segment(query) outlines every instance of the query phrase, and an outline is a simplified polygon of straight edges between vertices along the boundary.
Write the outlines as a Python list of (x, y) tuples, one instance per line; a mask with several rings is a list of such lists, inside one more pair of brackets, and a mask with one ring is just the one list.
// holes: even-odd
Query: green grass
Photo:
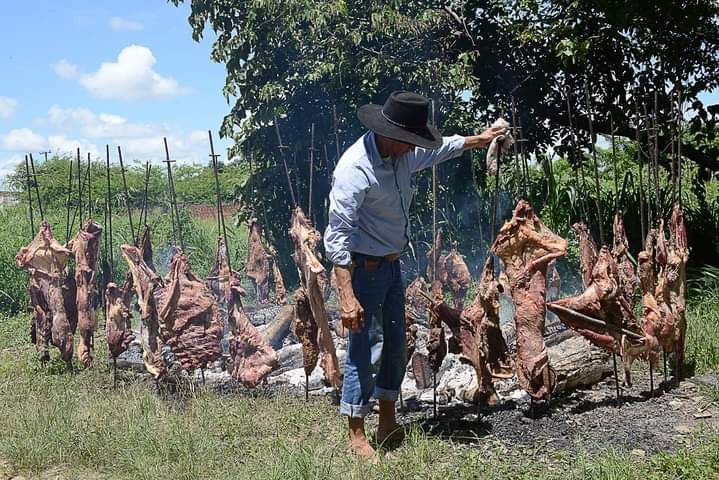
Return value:
[[(377, 466), (367, 466), (346, 453), (344, 423), (327, 399), (316, 399), (309, 402), (282, 393), (271, 398), (232, 394), (219, 394), (201, 388), (173, 395), (156, 393), (152, 382), (121, 375), (120, 387), (113, 390), (110, 370), (101, 362), (93, 369), (68, 375), (59, 361), (45, 368), (38, 363), (27, 339), (28, 315), (0, 318), (0, 474), (42, 475), (50, 472), (63, 478), (159, 479), (234, 478), (273, 479), (305, 478), (309, 479), (340, 478), (364, 480), (376, 478), (407, 479), (585, 479), (702, 479), (719, 477), (719, 435), (697, 432), (690, 447), (644, 458), (613, 450), (575, 455), (563, 451), (522, 454), (508, 446), (488, 441), (481, 447), (470, 447), (424, 435), (417, 427), (411, 429), (405, 443)], [(690, 358), (706, 351), (695, 346), (706, 326), (697, 319), (690, 321)], [(97, 359), (106, 357), (105, 343), (97, 339)], [(692, 303), (693, 317), (705, 306)]]

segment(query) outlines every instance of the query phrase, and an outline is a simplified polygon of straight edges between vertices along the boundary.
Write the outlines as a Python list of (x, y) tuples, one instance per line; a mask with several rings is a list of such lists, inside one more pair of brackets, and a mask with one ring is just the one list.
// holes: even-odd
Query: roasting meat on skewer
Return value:
[(272, 256), (272, 272), (275, 288), (275, 295), (277, 304), (282, 305), (287, 305), (287, 295), (282, 275), (280, 270), (277, 264), (276, 256)]
[(318, 326), (312, 314), (308, 297), (304, 288), (300, 288), (295, 291), (295, 319), (293, 323), (293, 330), (295, 335), (300, 341), (302, 345), (303, 359), (303, 365), (305, 374), (309, 376), (317, 365), (320, 352), (318, 341)]
[(189, 260), (178, 248), (170, 261), (169, 270), (163, 285), (155, 289), (154, 293), (160, 327), (160, 334), (164, 344), (168, 345), (184, 370), (192, 371), (199, 368), (205, 368), (221, 356), (220, 344), (223, 334), (223, 323), (217, 302), (208, 286), (193, 274), (190, 267)]
[(639, 280), (634, 266), (629, 257), (629, 246), (622, 215), (618, 212), (614, 218), (613, 226), (614, 242), (612, 253), (617, 264), (620, 293), (631, 311), (633, 312), (636, 305), (636, 294), (639, 284)]
[(548, 399), (554, 389), (556, 376), (549, 364), (549, 359), (544, 341), (546, 281), (547, 267), (549, 262), (566, 254), (567, 241), (550, 231), (534, 213), (528, 202), (522, 200), (517, 205), (510, 220), (503, 225), (498, 234), (491, 249), (503, 261), (510, 284), (512, 297), (515, 308), (515, 319), (517, 343), (517, 357), (515, 366), (520, 386), (527, 391), (534, 400)]
[[(318, 342), (320, 349), (320, 364), (324, 371), (327, 382), (334, 388), (338, 390), (341, 385), (341, 375), (325, 306), (323, 288), (330, 283), (326, 280), (325, 269), (319, 259), (317, 251), (317, 243), (321, 240), (321, 236), (299, 206), (293, 210), (291, 227), (289, 232), (293, 243), (295, 253), (294, 259), (298, 269), (301, 284), (305, 291), (312, 315), (318, 325)], [(325, 277), (325, 284), (320, 285), (320, 277)]]
[(424, 315), (429, 304), (429, 303), (422, 293), (426, 291), (428, 285), (424, 279), (420, 274), (415, 280), (410, 283), (406, 289), (405, 298), (406, 296), (406, 303), (409, 308), (407, 309), (413, 311), (419, 315)]
[(686, 331), (687, 326), (685, 314), (686, 306), (686, 267), (689, 257), (689, 250), (686, 227), (684, 221), (681, 206), (676, 202), (673, 207), (669, 225), (670, 233), (670, 251), (665, 269), (665, 293), (663, 297), (667, 298), (674, 317), (675, 336), (676, 342), (674, 350), (676, 363), (679, 367), (677, 371), (681, 375), (680, 368), (684, 361), (684, 354)]
[(447, 272), (445, 266), (445, 257), (441, 255), (442, 245), (442, 229), (438, 228), (432, 249), (429, 250), (426, 255), (427, 259), (427, 267), (426, 271), (427, 275), (427, 279), (431, 282), (435, 279), (433, 272), (434, 272), (434, 257), (436, 251), (436, 264), (437, 268), (436, 279), (440, 281), (443, 285), (447, 285)]
[(252, 281), (255, 287), (257, 302), (263, 304), (269, 303), (270, 260), (270, 256), (267, 253), (262, 243), (260, 232), (260, 227), (256, 219), (251, 219), (249, 223), (248, 250), (248, 254), (246, 266), (246, 274)]
[(144, 261), (140, 248), (128, 245), (121, 245), (121, 253), (128, 264), (128, 268), (137, 297), (137, 301), (140, 309), (141, 323), (141, 343), (143, 351), (142, 358), (146, 369), (156, 380), (161, 378), (168, 372), (161, 352), (162, 342), (160, 335), (160, 328), (154, 294), (155, 289), (163, 286), (163, 281)]
[(452, 331), (458, 330), (463, 361), (471, 364), (476, 372), (479, 386), (475, 402), (492, 405), (498, 401), (491, 378), (510, 378), (513, 374), (513, 365), (508, 353), (508, 349), (499, 325), (499, 300), (500, 286), (494, 275), (494, 268), (491, 256), (486, 259), (475, 300), (461, 312), (442, 303), (434, 303), (433, 309), (443, 321), (449, 325)]
[[(433, 372), (438, 372), (446, 355), (448, 349), (444, 329), (442, 325), (442, 319), (434, 309), (430, 310), (429, 325), (429, 338), (427, 347), (429, 364)], [(443, 304), (443, 299), (441, 283), (438, 279), (432, 282), (432, 294), (433, 304)], [(452, 322), (454, 325), (453, 331), (458, 333), (457, 322)]]
[(453, 241), (450, 253), (444, 258), (444, 262), (446, 273), (447, 282), (445, 285), (453, 295), (455, 308), (460, 309), (464, 307), (465, 298), (471, 284), (472, 279), (468, 268), (464, 260), (457, 252), (457, 242)]
[(97, 264), (99, 249), (99, 244), (102, 228), (89, 218), (75, 237), (71, 240), (67, 246), (72, 251), (75, 258), (75, 277), (77, 314), (80, 337), (77, 352), (78, 358), (87, 369), (92, 365), (93, 353), (94, 334), (97, 324), (97, 314), (94, 304), (97, 293), (96, 289)]
[(60, 350), (61, 358), (70, 365), (73, 352), (73, 339), (72, 328), (65, 309), (65, 300), (63, 296), (63, 273), (71, 251), (64, 247), (53, 237), (50, 225), (47, 221), (42, 221), (40, 230), (29, 245), (20, 249), (15, 260), (18, 267), (27, 270), (30, 277), (29, 286), (33, 323), (31, 330), (36, 349), (42, 361), (49, 360), (48, 342), (54, 345)]
[(587, 226), (582, 221), (571, 225), (578, 238), (579, 243), (580, 265), (583, 286), (585, 289), (590, 285), (594, 265), (597, 260), (598, 250), (595, 242)]
[(131, 321), (130, 303), (132, 294), (132, 277), (128, 274), (124, 285), (120, 288), (113, 282), (108, 283), (105, 290), (106, 332), (106, 339), (111, 358), (115, 359), (124, 352), (125, 352), (135, 337), (132, 330)]
[(229, 284), (228, 318), (230, 329), (229, 335), (230, 353), (233, 360), (231, 375), (246, 387), (253, 388), (260, 384), (279, 364), (277, 353), (249, 320), (242, 306), (241, 298), (245, 293), (240, 284), (240, 277), (237, 272), (233, 272)]

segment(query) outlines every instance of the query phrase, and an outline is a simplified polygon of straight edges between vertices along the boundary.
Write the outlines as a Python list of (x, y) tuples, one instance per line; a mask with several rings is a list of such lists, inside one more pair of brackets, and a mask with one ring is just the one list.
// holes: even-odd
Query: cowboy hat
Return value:
[(375, 133), (401, 142), (429, 149), (435, 149), (442, 145), (442, 137), (439, 131), (433, 126), (428, 124), (429, 100), (421, 95), (406, 91), (393, 91), (382, 106), (374, 104), (367, 104), (360, 107), (357, 113), (358, 118), (364, 126)]

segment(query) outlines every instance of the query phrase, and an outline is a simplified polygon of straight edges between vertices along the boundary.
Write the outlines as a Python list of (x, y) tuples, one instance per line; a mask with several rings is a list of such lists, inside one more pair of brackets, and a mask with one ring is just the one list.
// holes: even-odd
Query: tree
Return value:
[[(636, 113), (657, 117), (660, 151), (664, 151), (671, 139), (672, 100), (680, 93), (696, 112), (693, 128), (696, 132), (712, 127), (717, 108), (706, 108), (697, 101), (698, 93), (719, 87), (719, 5), (711, 0), (628, 2), (616, 0), (520, 0), (468, 1), (394, 0), (326, 1), (302, 0), (249, 2), (193, 0), (189, 21), (198, 40), (208, 24), (218, 35), (212, 50), (212, 60), (226, 64), (228, 72), (223, 94), (235, 103), (223, 122), (221, 134), (236, 140), (233, 153), (253, 162), (254, 176), (241, 193), (246, 215), (267, 211), (275, 221), (268, 225), (276, 244), (289, 249), (284, 231), (288, 223), (290, 194), (274, 128), (278, 119), (291, 181), (301, 204), (306, 208), (309, 172), (308, 155), (310, 125), (314, 122), (321, 163), (314, 173), (315, 220), (320, 228), (325, 224), (323, 199), (327, 196), (331, 168), (337, 156), (332, 112), (336, 107), (341, 149), (362, 132), (354, 114), (359, 104), (383, 101), (389, 92), (400, 87), (432, 96), (437, 106), (436, 122), (446, 131), (468, 133), (500, 116), (510, 117), (511, 96), (515, 97), (528, 151), (541, 152), (551, 145), (560, 153), (570, 153), (567, 102), (574, 112), (580, 146), (589, 144), (585, 83), (588, 88), (597, 133), (610, 133), (610, 112), (619, 134), (633, 139)], [(473, 162), (456, 162), (441, 169), (449, 205), (461, 205), (469, 200), (483, 206), (487, 198), (475, 198), (473, 178), (478, 178), (484, 191), (481, 156)], [(699, 148), (692, 144), (683, 145), (683, 153), (705, 172), (719, 170), (716, 143), (707, 142)], [(427, 225), (426, 211), (419, 208), (418, 223)], [(472, 215), (447, 219), (452, 222), (472, 221)], [(583, 155), (570, 155), (576, 169)], [(420, 189), (427, 189), (427, 177), (420, 178)], [(669, 155), (659, 159), (668, 170)], [(425, 229), (418, 240), (427, 241)]]

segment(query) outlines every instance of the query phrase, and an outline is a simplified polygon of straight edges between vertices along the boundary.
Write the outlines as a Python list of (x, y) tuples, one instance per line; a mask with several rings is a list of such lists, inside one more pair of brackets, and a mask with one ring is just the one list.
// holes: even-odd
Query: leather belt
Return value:
[(401, 255), (400, 253), (393, 253), (383, 256), (375, 256), (354, 252), (351, 253), (354, 265), (363, 264), (366, 269), (371, 270), (377, 269), (381, 262), (385, 261), (389, 263), (393, 263), (399, 259)]

